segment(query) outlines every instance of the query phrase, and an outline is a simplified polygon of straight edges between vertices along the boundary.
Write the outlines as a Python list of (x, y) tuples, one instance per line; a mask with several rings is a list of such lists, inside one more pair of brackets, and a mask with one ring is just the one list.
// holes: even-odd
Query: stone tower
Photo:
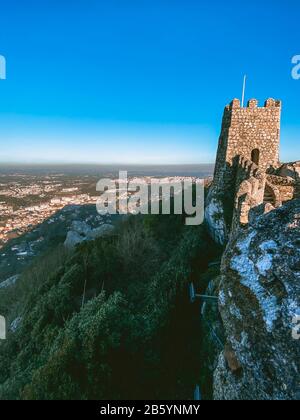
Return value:
[[(249, 101), (247, 107), (241, 107), (239, 99), (234, 99), (225, 109), (223, 117), (221, 133), (219, 142), (213, 183), (207, 199), (206, 214), (206, 219), (216, 241), (220, 243), (224, 243), (230, 231), (237, 192), (242, 182), (257, 172), (264, 174), (271, 168), (278, 168), (279, 164), (281, 102), (273, 99), (268, 99), (263, 107), (258, 107), (258, 102), (255, 98)], [(264, 180), (260, 188), (264, 188)], [(263, 191), (261, 199), (263, 202)]]
[(214, 179), (214, 183), (219, 183), (221, 188), (232, 186), (233, 178), (235, 174), (235, 166), (237, 159), (241, 156), (250, 161), (252, 161), (264, 172), (271, 167), (278, 167), (279, 163), (280, 128), (281, 108), (281, 102), (270, 99), (267, 100), (264, 107), (258, 107), (258, 101), (254, 99), (250, 100), (246, 108), (241, 108), (239, 99), (235, 99), (225, 108), (217, 155)]

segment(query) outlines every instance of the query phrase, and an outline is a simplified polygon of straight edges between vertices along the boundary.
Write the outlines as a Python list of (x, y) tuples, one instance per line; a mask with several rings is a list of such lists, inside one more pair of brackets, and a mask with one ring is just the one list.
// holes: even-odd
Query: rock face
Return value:
[(18, 329), (22, 321), (22, 317), (18, 317), (12, 321), (10, 325), (10, 328), (11, 332), (15, 333)]
[(71, 229), (81, 235), (86, 235), (91, 231), (91, 227), (85, 222), (84, 221), (74, 220), (72, 223)]
[(112, 233), (114, 229), (114, 226), (108, 223), (104, 224), (97, 228), (93, 229), (85, 222), (77, 221), (73, 221), (71, 229), (68, 233), (65, 241), (64, 246), (69, 249), (73, 249), (79, 244), (85, 241), (89, 241), (101, 237), (106, 236)]
[(104, 224), (98, 228), (93, 229), (88, 233), (87, 237), (90, 241), (91, 240), (101, 237), (107, 236), (111, 234), (114, 230), (114, 226), (110, 224)]
[(0, 289), (7, 288), (12, 286), (15, 285), (18, 280), (20, 276), (19, 275), (15, 275), (0, 283)]
[(219, 294), (219, 306), (226, 333), (227, 339), (224, 351), (220, 354), (217, 368), (214, 375), (214, 399), (237, 400), (250, 399), (277, 400), (286, 399), (291, 400), (300, 398), (300, 385), (299, 381), (300, 341), (293, 338), (294, 317), (300, 314), (300, 200), (294, 200), (275, 210), (251, 220), (249, 225), (233, 233), (223, 257), (221, 282)]
[(228, 234), (227, 232), (227, 228), (225, 220), (222, 201), (219, 199), (217, 194), (212, 188), (207, 199), (207, 204), (205, 210), (205, 218), (210, 234), (214, 241), (220, 245), (224, 245), (227, 239)]
[(65, 239), (64, 245), (66, 248), (71, 249), (75, 248), (76, 246), (85, 240), (86, 240), (86, 237), (79, 234), (78, 232), (74, 231), (69, 231), (67, 234), (66, 241)]

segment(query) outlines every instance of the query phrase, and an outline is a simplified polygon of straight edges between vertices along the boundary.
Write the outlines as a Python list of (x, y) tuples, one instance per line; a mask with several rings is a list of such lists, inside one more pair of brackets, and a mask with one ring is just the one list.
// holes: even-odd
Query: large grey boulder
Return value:
[[(76, 224), (71, 227), (77, 227), (80, 232), (72, 230), (68, 232), (66, 239), (64, 243), (64, 246), (69, 249), (74, 249), (76, 246), (84, 241), (89, 241), (94, 240), (98, 238), (110, 235), (114, 231), (114, 226), (110, 224), (104, 224), (97, 228), (93, 229), (89, 228), (90, 229), (85, 229), (83, 225), (79, 225), (76, 221)], [(83, 233), (83, 228), (85, 230)]]
[(214, 399), (237, 400), (249, 399), (278, 400), (294, 400), (300, 398), (300, 387), (299, 383), (300, 371), (300, 341), (295, 339), (293, 332), (295, 317), (300, 315), (300, 200), (293, 200), (282, 207), (251, 221), (249, 226), (235, 232), (228, 245), (222, 261), (222, 272), (219, 296), (219, 306), (225, 329), (227, 341), (224, 350), (220, 355), (217, 368), (214, 375)]
[(216, 192), (213, 187), (212, 187), (209, 193), (206, 201), (205, 214), (205, 220), (209, 230), (210, 234), (214, 241), (220, 245), (224, 245), (226, 243), (228, 236), (228, 230), (226, 225), (224, 211), (224, 207), (221, 199)]
[(88, 233), (87, 237), (90, 241), (91, 240), (101, 237), (110, 235), (113, 231), (114, 230), (114, 226), (110, 224), (103, 224), (103, 225), (97, 228), (93, 229)]
[(77, 220), (73, 221), (71, 226), (71, 230), (77, 232), (77, 233), (83, 235), (87, 235), (91, 230), (91, 228), (86, 222), (82, 221)]
[(65, 239), (64, 246), (69, 249), (73, 249), (79, 244), (86, 240), (86, 238), (78, 233), (74, 231), (69, 231), (67, 234), (66, 241)]
[(15, 275), (0, 283), (0, 289), (7, 288), (12, 286), (15, 285), (18, 280), (20, 276), (21, 275)]
[(12, 321), (10, 325), (10, 328), (11, 332), (15, 333), (18, 329), (19, 328), (22, 321), (22, 317), (18, 317)]

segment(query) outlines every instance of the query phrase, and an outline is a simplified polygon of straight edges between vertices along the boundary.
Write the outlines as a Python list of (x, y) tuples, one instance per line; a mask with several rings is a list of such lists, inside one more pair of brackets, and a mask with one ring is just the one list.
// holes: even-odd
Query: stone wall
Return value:
[(299, 198), (297, 193), (297, 183), (293, 178), (289, 177), (285, 177), (273, 175), (268, 175), (267, 178), (268, 182), (275, 188), (279, 191), (281, 203), (291, 200), (295, 198)]
[(277, 186), (280, 192), (282, 198), (282, 202), (297, 198), (300, 198), (300, 160), (295, 162), (287, 163), (283, 164), (276, 170), (271, 173), (268, 178), (272, 184)]
[[(264, 202), (265, 173), (274, 171), (280, 166), (279, 161), (281, 102), (273, 99), (268, 99), (263, 107), (258, 107), (258, 101), (254, 99), (249, 101), (247, 107), (241, 107), (239, 99), (234, 99), (231, 104), (225, 107), (216, 161), (214, 180), (207, 201), (206, 219), (213, 237), (220, 243), (225, 243), (232, 227), (237, 221), (237, 211), (243, 212), (242, 219), (243, 223), (247, 220), (248, 206), (252, 206), (256, 203)], [(271, 200), (275, 207), (278, 203), (279, 192), (275, 188), (269, 187), (271, 196), (275, 198)], [(283, 195), (290, 193), (286, 191)]]
[(256, 100), (249, 101), (247, 108), (241, 108), (239, 100), (235, 100), (225, 108), (213, 182), (207, 198), (206, 220), (213, 237), (218, 243), (227, 244), (222, 260), (219, 293), (219, 307), (225, 330), (226, 340), (224, 349), (220, 354), (214, 376), (214, 399), (299, 399), (299, 370), (296, 362), (299, 358), (299, 345), (291, 336), (291, 319), (299, 305), (299, 253), (295, 245), (299, 240), (299, 201), (293, 199), (300, 197), (300, 162), (279, 165), (279, 152), (281, 102), (269, 99), (263, 108), (259, 108)]
[(279, 167), (280, 122), (281, 114), (281, 102), (270, 99), (267, 100), (264, 107), (258, 107), (258, 101), (254, 99), (249, 101), (247, 108), (241, 108), (239, 99), (234, 99), (232, 103), (225, 108), (218, 148), (214, 179), (217, 184), (224, 184), (229, 187), (235, 174), (234, 168), (239, 156), (244, 156), (247, 160), (255, 162), (259, 168), (264, 171), (271, 167)]
[[(226, 162), (231, 164), (238, 154), (243, 156), (247, 159), (253, 161), (258, 165), (260, 169), (265, 171), (271, 166), (278, 166), (279, 162), (280, 127), (281, 107), (281, 102), (270, 99), (265, 102), (265, 107), (259, 109), (257, 100), (250, 100), (247, 108), (241, 108), (238, 100), (233, 101), (231, 108), (231, 123), (229, 131), (229, 138), (226, 156)], [(253, 154), (256, 149), (259, 154), (257, 163), (255, 160), (255, 151), (253, 160)]]
[(236, 184), (235, 188), (236, 190), (231, 231), (236, 230), (239, 226), (248, 224), (250, 210), (263, 204), (264, 202), (264, 196), (266, 185), (266, 177), (265, 173), (261, 171), (257, 165), (250, 160), (248, 160), (242, 156), (239, 160), (236, 177)]

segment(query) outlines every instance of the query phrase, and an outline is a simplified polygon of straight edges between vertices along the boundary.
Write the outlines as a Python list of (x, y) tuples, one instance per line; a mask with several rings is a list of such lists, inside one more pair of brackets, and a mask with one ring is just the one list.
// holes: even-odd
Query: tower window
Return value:
[(259, 165), (260, 152), (259, 149), (256, 149), (252, 150), (251, 156), (251, 160), (257, 165)]

